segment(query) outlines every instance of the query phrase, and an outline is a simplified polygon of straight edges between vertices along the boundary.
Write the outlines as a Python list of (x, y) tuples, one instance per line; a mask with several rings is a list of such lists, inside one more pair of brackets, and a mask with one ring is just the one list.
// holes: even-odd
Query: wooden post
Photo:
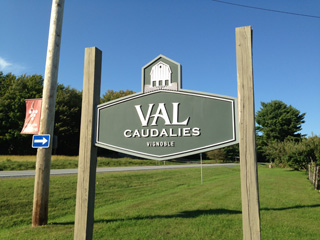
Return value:
[(80, 240), (83, 239), (92, 239), (93, 232), (94, 214), (95, 187), (96, 175), (97, 149), (94, 144), (96, 117), (96, 107), (100, 101), (101, 70), (102, 52), (98, 49), (94, 47), (85, 49), (84, 77), (83, 82), (82, 109), (81, 118), (80, 140), (79, 153), (78, 176), (75, 219), (74, 239)]
[(311, 175), (311, 163), (309, 163), (308, 166), (308, 178), (310, 182), (312, 182)]
[(319, 174), (320, 166), (315, 165), (315, 169), (314, 167), (315, 171), (315, 183), (314, 184), (315, 190), (318, 190), (319, 185), (318, 187), (319, 179)]
[(258, 183), (256, 154), (255, 135), (255, 122), (254, 99), (253, 74), (252, 61), (252, 31), (250, 26), (244, 27), (236, 28), (236, 44), (237, 66), (239, 117), (239, 132), (241, 183), (242, 208), (243, 228), (243, 239), (248, 240), (260, 240), (260, 221)]
[(316, 182), (317, 172), (317, 164), (316, 163), (312, 163), (312, 168), (313, 174), (312, 179), (312, 183), (315, 187)]
[(50, 169), (51, 165), (52, 143), (54, 125), (56, 94), (59, 62), (61, 38), (64, 4), (64, 0), (52, 0), (52, 6), (47, 54), (44, 83), (41, 116), (39, 134), (50, 134), (51, 139), (49, 148), (38, 148), (37, 155), (35, 177), (34, 194), (33, 207), (32, 226), (38, 226), (47, 224), (48, 218), (48, 208)]

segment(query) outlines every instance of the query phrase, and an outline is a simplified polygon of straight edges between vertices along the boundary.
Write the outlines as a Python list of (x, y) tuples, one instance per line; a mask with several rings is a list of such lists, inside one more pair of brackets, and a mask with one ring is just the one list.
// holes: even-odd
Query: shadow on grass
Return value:
[[(97, 219), (93, 222), (96, 223), (106, 223), (122, 221), (139, 220), (161, 219), (180, 218), (195, 218), (204, 215), (209, 215), (236, 214), (240, 214), (243, 212), (238, 210), (220, 209), (211, 209), (209, 210), (199, 210), (187, 211), (183, 211), (179, 213), (170, 215), (158, 215), (150, 216), (136, 217), (130, 218), (108, 219)], [(317, 204), (313, 205), (298, 205), (289, 207), (277, 208), (261, 208), (260, 211), (281, 211), (294, 209), (311, 208), (315, 208), (320, 207), (320, 204)], [(52, 222), (51, 225), (74, 225), (74, 222)]]
[[(187, 211), (183, 211), (179, 213), (171, 215), (158, 215), (139, 217), (128, 218), (110, 219), (98, 219), (93, 222), (96, 223), (105, 223), (121, 221), (139, 220), (154, 219), (160, 219), (181, 218), (195, 218), (202, 215), (211, 215), (232, 214), (241, 214), (241, 211), (236, 210), (220, 209), (211, 209), (209, 210), (199, 210)], [(56, 225), (72, 225), (75, 223), (73, 222), (53, 222), (49, 224)]]
[(271, 211), (269, 210), (275, 211), (279, 211), (288, 210), (295, 209), (310, 208), (315, 208), (320, 207), (320, 204), (315, 204), (313, 205), (298, 205), (289, 207), (277, 208), (267, 208), (269, 207), (264, 208), (260, 208), (260, 211)]
[(187, 211), (183, 211), (179, 213), (171, 215), (157, 215), (151, 216), (135, 217), (131, 218), (115, 219), (98, 219), (93, 222), (97, 223), (107, 223), (120, 221), (133, 220), (140, 220), (161, 219), (182, 218), (195, 218), (204, 215), (211, 215), (232, 214), (241, 214), (241, 211), (236, 210), (220, 209), (212, 209), (208, 210), (199, 210)]

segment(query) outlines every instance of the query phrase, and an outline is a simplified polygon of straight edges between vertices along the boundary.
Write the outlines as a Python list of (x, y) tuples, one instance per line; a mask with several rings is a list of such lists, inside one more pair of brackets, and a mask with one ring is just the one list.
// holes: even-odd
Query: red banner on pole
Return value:
[(41, 109), (42, 103), (42, 99), (27, 99), (25, 100), (26, 104), (26, 113), (25, 120), (23, 128), (21, 132), (21, 134), (38, 134), (39, 132), (40, 123)]

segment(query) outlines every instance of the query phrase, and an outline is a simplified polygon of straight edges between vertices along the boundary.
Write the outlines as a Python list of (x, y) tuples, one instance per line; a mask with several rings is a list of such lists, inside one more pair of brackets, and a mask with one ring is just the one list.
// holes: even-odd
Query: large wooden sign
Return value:
[(142, 68), (142, 92), (98, 106), (100, 89), (102, 52), (95, 48), (86, 48), (85, 61), (80, 141), (79, 152), (78, 179), (75, 222), (74, 239), (92, 239), (94, 219), (94, 202), (96, 178), (97, 146), (152, 159), (163, 160), (201, 152), (238, 143), (238, 124), (240, 129), (239, 134), (243, 225), (243, 239), (260, 240), (260, 223), (257, 169), (255, 149), (255, 133), (252, 61), (252, 38), (251, 27), (236, 28), (237, 73), (238, 79), (239, 113), (239, 123), (237, 117), (237, 99), (230, 97), (184, 90), (181, 89), (181, 68), (179, 64), (161, 55)]
[(181, 88), (181, 68), (179, 64), (161, 55), (142, 68), (142, 92), (97, 106), (97, 123), (96, 146), (141, 157), (157, 160), (165, 160), (202, 152), (234, 144), (238, 142), (237, 126), (236, 122), (237, 116), (237, 98), (229, 97), (207, 93), (183, 90)]

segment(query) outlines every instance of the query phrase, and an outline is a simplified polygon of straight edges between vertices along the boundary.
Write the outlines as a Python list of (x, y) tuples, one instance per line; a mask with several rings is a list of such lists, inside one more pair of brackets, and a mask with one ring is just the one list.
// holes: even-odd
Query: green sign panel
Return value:
[(236, 98), (185, 90), (181, 90), (181, 65), (161, 55), (142, 69), (142, 92), (99, 105), (97, 109), (97, 126), (96, 145), (108, 149), (154, 160), (166, 160), (203, 152), (238, 143), (236, 107), (237, 109), (237, 102)]

